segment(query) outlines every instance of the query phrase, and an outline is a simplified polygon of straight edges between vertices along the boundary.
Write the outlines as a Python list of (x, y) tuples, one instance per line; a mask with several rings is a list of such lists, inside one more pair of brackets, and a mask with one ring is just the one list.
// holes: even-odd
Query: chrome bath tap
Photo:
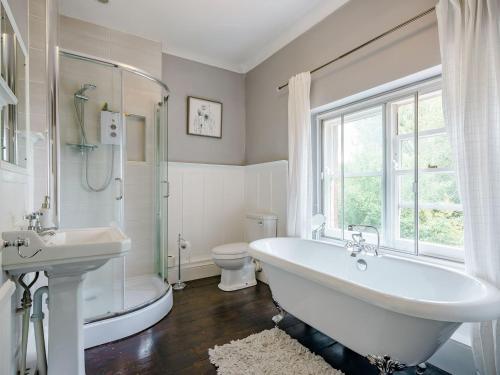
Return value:
[(351, 249), (351, 256), (355, 257), (359, 254), (363, 252), (373, 252), (377, 256), (379, 255), (380, 241), (380, 237), (378, 229), (374, 226), (368, 225), (351, 224), (347, 226), (349, 231), (353, 231), (359, 229), (372, 229), (376, 233), (377, 237), (377, 246), (367, 244), (361, 232), (355, 233), (352, 234), (352, 241), (348, 241), (345, 246), (347, 249)]

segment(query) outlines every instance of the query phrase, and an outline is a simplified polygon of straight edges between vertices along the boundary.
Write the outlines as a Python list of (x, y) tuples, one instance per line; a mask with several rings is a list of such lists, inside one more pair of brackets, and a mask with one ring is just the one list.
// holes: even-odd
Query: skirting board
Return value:
[[(182, 281), (189, 281), (204, 278), (220, 275), (221, 272), (219, 267), (215, 265), (212, 261), (208, 261), (204, 262), (200, 262), (195, 264), (187, 264), (181, 266), (181, 277)], [(170, 284), (172, 284), (178, 281), (178, 267), (168, 267), (168, 280)]]

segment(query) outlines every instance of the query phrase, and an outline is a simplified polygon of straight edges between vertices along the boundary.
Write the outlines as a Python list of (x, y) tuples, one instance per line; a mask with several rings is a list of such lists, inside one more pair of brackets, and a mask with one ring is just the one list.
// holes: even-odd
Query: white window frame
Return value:
[[(390, 103), (407, 98), (411, 98), (415, 106), (414, 112), (416, 132), (398, 137), (407, 137), (415, 141), (415, 149), (418, 150), (418, 139), (427, 136), (431, 136), (446, 133), (444, 128), (427, 130), (422, 132), (418, 132), (418, 96), (441, 89), (441, 76), (424, 80), (361, 100), (347, 104), (313, 115), (313, 123), (316, 128), (316, 194), (316, 202), (317, 212), (325, 212), (324, 202), (323, 147), (323, 122), (335, 118), (340, 118), (342, 139), (341, 176), (342, 181), (349, 176), (344, 175), (343, 160), (343, 118), (351, 113), (379, 106), (383, 107), (383, 130), (384, 164), (382, 175), (382, 224), (388, 237), (395, 239), (397, 234), (392, 232), (396, 229), (395, 223), (398, 213), (398, 202), (399, 198), (395, 199), (397, 175), (415, 173), (414, 183), (418, 183), (418, 176), (423, 173), (454, 173), (453, 168), (425, 168), (395, 171), (391, 166), (395, 138), (392, 133), (394, 121), (390, 119), (391, 113)], [(382, 251), (402, 253), (412, 255), (443, 259), (458, 262), (463, 262), (464, 256), (463, 248), (411, 240), (394, 241), (395, 247), (382, 247)], [(323, 235), (323, 240), (344, 243), (349, 232), (340, 230), (330, 232), (326, 231)], [(461, 205), (450, 204), (438, 207), (447, 210), (462, 210)], [(414, 210), (417, 212), (418, 193), (416, 193)], [(374, 241), (373, 235), (366, 233), (365, 238)], [(425, 208), (427, 204), (419, 204), (418, 207)], [(429, 208), (438, 208), (437, 205), (429, 205)], [(418, 231), (418, 219), (414, 225)], [(415, 154), (415, 158), (417, 166), (418, 154)], [(343, 201), (343, 182), (342, 185), (342, 203)]]

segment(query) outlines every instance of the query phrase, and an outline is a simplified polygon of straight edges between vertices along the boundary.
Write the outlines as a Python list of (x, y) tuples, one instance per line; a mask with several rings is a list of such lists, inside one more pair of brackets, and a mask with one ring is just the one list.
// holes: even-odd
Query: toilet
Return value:
[(212, 258), (215, 264), (221, 268), (221, 280), (217, 287), (224, 291), (232, 291), (250, 287), (256, 285), (255, 270), (255, 265), (252, 258), (248, 255), (248, 244), (253, 241), (260, 239), (272, 237), (276, 237), (277, 233), (277, 216), (272, 214), (264, 213), (247, 213), (245, 221), (245, 238), (246, 242), (231, 243), (218, 246), (212, 249)]

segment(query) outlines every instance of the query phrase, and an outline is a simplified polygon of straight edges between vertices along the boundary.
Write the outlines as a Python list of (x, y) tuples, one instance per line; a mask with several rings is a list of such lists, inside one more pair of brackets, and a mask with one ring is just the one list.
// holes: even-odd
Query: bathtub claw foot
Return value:
[(284, 309), (280, 306), (278, 302), (276, 302), (273, 298), (273, 302), (279, 312), (278, 314), (272, 317), (272, 321), (274, 322), (276, 328), (278, 325), (284, 318), (286, 313)]
[(427, 368), (426, 364), (424, 363), (422, 363), (416, 366), (416, 375), (422, 375), (426, 372)]
[(368, 355), (367, 358), (370, 363), (378, 368), (380, 372), (380, 375), (389, 375), (394, 373), (394, 372), (402, 370), (407, 367), (406, 365), (401, 363), (396, 360), (391, 359), (391, 357), (387, 355), (384, 356)]

